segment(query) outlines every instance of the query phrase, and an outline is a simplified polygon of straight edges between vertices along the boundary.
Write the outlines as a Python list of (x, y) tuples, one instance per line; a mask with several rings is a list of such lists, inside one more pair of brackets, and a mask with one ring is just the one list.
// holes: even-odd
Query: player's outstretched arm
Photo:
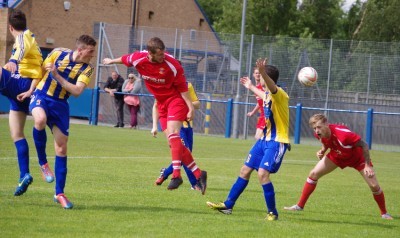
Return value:
[(245, 87), (250, 90), (259, 97), (262, 98), (266, 97), (265, 96), (265, 92), (264, 92), (253, 85), (249, 77), (242, 77), (240, 80), (241, 84)]
[(272, 94), (275, 94), (277, 91), (277, 87), (275, 83), (266, 73), (266, 67), (268, 63), (268, 59), (263, 59), (259, 58), (256, 62), (256, 67), (258, 68), (262, 78), (265, 82), (268, 89)]
[(109, 58), (105, 58), (103, 59), (103, 63), (104, 65), (115, 64), (122, 64), (122, 57), (117, 58), (113, 59)]

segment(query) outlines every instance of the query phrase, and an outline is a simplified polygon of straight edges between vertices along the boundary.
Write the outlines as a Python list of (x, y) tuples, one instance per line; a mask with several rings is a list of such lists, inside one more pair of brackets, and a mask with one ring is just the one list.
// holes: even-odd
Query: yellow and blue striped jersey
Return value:
[[(75, 84), (78, 82), (82, 82), (88, 85), (91, 79), (94, 69), (90, 64), (78, 62), (74, 62), (72, 57), (73, 55), (73, 51), (69, 49), (63, 48), (56, 48), (50, 53), (42, 65), (49, 63), (55, 64), (56, 67), (59, 74), (70, 83)], [(58, 99), (66, 99), (69, 97), (70, 93), (65, 90), (60, 83), (53, 79), (51, 74), (48, 70), (44, 75), (42, 79), (38, 84), (36, 88), (44, 93), (48, 96)]]
[(18, 71), (21, 76), (26, 78), (37, 79), (42, 78), (42, 64), (43, 60), (41, 52), (34, 35), (31, 31), (27, 29), (16, 37), (11, 56), (9, 60), (15, 62), (18, 66)]
[[(196, 101), (200, 101), (199, 100), (193, 86), (190, 82), (187, 83), (188, 87), (188, 91), (189, 97), (192, 102)], [(185, 121), (184, 121), (182, 126), (185, 128), (188, 128), (188, 123)], [(194, 122), (190, 121), (190, 125), (192, 128), (193, 123)]]
[(272, 140), (283, 143), (290, 143), (289, 138), (289, 97), (285, 91), (281, 88), (279, 86), (277, 92), (274, 94), (270, 93), (266, 93), (264, 99), (264, 111), (266, 122), (266, 126), (264, 130), (265, 136), (265, 140), (268, 141)]

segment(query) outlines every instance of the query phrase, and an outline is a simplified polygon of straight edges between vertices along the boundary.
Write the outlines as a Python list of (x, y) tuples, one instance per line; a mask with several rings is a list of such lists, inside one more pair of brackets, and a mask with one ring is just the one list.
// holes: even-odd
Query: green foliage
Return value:
[[(400, 21), (400, 5), (397, 0), (369, 0), (364, 3), (359, 0), (355, 2), (346, 14), (341, 7), (345, 0), (303, 0), (301, 5), (297, 7), (297, 0), (247, 0), (246, 23), (246, 34), (262, 35), (267, 36), (286, 36), (306, 38), (331, 39), (351, 39), (365, 41), (400, 41), (400, 28), (397, 26)], [(198, 0), (211, 22), (217, 32), (226, 33), (240, 33), (241, 29), (241, 24), (243, 0)]]
[(361, 40), (390, 42), (393, 41), (400, 41), (400, 29), (398, 26), (400, 19), (399, 13), (400, 11), (400, 3), (396, 0), (370, 0), (367, 1), (363, 10), (363, 19), (361, 23), (359, 32), (355, 35), (355, 39)]
[[(73, 210), (64, 210), (52, 201), (54, 190), (54, 184), (47, 184), (41, 180), (31, 135), (32, 121), (28, 121), (25, 132), (28, 137), (31, 155), (31, 172), (35, 180), (25, 195), (16, 198), (12, 194), (17, 183), (18, 174), (13, 145), (9, 137), (6, 119), (0, 119), (0, 141), (1, 145), (0, 156), (0, 215), (0, 237), (163, 237), (264, 237), (268, 234), (279, 237), (396, 237), (400, 228), (397, 196), (400, 192), (398, 170), (400, 163), (398, 154), (372, 151), (372, 157), (379, 179), (380, 184), (385, 192), (387, 208), (395, 217), (394, 221), (383, 220), (369, 190), (361, 176), (354, 169), (337, 170), (320, 180), (304, 211), (297, 213), (283, 211), (283, 206), (293, 205), (297, 200), (308, 173), (316, 162), (315, 153), (319, 148), (314, 146), (293, 145), (292, 150), (286, 154), (280, 171), (272, 176), (276, 194), (277, 207), (280, 213), (279, 221), (271, 223), (264, 220), (266, 213), (265, 202), (255, 172), (246, 189), (236, 204), (233, 214), (228, 216), (211, 210), (205, 206), (206, 201), (223, 201), (236, 178), (247, 154), (254, 141), (233, 139), (195, 135), (194, 155), (200, 167), (208, 171), (209, 176), (207, 193), (203, 196), (197, 191), (190, 190), (187, 178), (178, 190), (168, 191), (165, 184), (156, 187), (152, 184), (159, 174), (159, 169), (171, 163), (166, 138), (162, 135), (155, 139), (147, 131), (83, 125), (71, 125), (69, 147), (68, 177), (65, 193), (75, 206)], [(51, 133), (48, 132), (48, 155), (50, 165), (54, 165)]]

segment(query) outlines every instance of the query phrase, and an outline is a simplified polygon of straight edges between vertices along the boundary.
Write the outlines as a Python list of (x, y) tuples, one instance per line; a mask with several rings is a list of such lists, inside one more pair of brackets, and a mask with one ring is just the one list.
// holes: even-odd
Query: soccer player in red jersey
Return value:
[(147, 44), (147, 50), (127, 54), (115, 59), (105, 58), (102, 62), (107, 65), (109, 64), (122, 63), (128, 67), (134, 66), (141, 76), (149, 92), (154, 95), (157, 102), (157, 106), (161, 127), (168, 139), (172, 157), (173, 171), (172, 178), (168, 187), (169, 190), (177, 189), (183, 182), (181, 177), (180, 170), (182, 163), (190, 169), (196, 177), (198, 185), (203, 195), (206, 189), (207, 174), (206, 171), (201, 171), (196, 164), (189, 150), (182, 144), (179, 132), (182, 126), (183, 121), (192, 121), (194, 114), (194, 108), (192, 103), (188, 94), (188, 88), (182, 67), (178, 61), (170, 55), (165, 52), (165, 46), (163, 41), (159, 37), (154, 37), (149, 40)]
[[(381, 216), (384, 219), (393, 220), (392, 216), (387, 213), (384, 194), (377, 180), (370, 157), (368, 145), (359, 135), (353, 132), (343, 125), (332, 124), (328, 123), (326, 116), (322, 114), (315, 114), (310, 118), (309, 123), (313, 130), (316, 138), (321, 141), (322, 145), (321, 150), (317, 151), (317, 156), (320, 160), (311, 171), (304, 186), (300, 199), (297, 204), (290, 207), (284, 207), (285, 210), (298, 211), (302, 211), (309, 197), (315, 189), (317, 184), (318, 179), (334, 170), (339, 166), (342, 170), (346, 167), (351, 167), (357, 170), (361, 174), (371, 190), (374, 198), (380, 210)], [(329, 153), (325, 155), (328, 149), (330, 149)]]
[[(263, 104), (263, 99), (255, 95), (257, 101), (256, 105), (252, 111), (247, 113), (248, 118), (249, 117), (253, 116), (256, 112), (260, 112), (258, 119), (256, 127), (255, 139), (257, 140), (261, 138), (263, 135), (263, 131), (265, 127), (265, 118)], [(258, 69), (259, 68), (254, 68), (253, 75), (255, 79), (257, 88), (265, 92), (264, 88), (265, 84), (264, 80), (261, 80), (261, 75)]]

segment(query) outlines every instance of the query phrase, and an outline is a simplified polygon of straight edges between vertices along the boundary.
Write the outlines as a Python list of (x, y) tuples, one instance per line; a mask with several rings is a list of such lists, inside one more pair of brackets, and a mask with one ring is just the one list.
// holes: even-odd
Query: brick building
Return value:
[[(197, 0), (89, 0), (54, 0), (50, 1), (44, 0), (22, 0), (14, 2), (18, 3), (15, 8), (21, 10), (26, 14), (28, 22), (28, 27), (36, 36), (39, 46), (42, 48), (44, 55), (52, 50), (53, 48), (60, 47), (74, 48), (74, 41), (79, 35), (84, 34), (95, 35), (95, 25), (100, 22), (127, 25), (138, 27), (156, 27), (165, 28), (188, 29), (207, 32), (213, 32), (212, 28), (209, 24)], [(8, 31), (7, 20), (7, 16), (12, 9), (6, 8), (0, 8), (0, 65), (4, 65), (9, 58), (13, 42), (13, 38)], [(92, 59), (94, 65), (97, 59)]]

